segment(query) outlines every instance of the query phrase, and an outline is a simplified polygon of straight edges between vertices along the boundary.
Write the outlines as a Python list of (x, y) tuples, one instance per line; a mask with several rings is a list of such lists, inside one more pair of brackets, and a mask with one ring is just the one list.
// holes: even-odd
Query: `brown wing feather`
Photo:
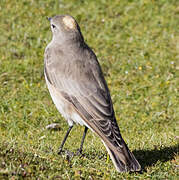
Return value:
[[(56, 51), (55, 57), (59, 58), (52, 59), (50, 53), (54, 53), (48, 49), (48, 55), (49, 56), (45, 55), (45, 71), (48, 80), (69, 102), (73, 104), (75, 108), (84, 119), (88, 125), (94, 129), (97, 134), (101, 136), (101, 134), (105, 135), (105, 136), (112, 146), (118, 147), (122, 147), (120, 141), (121, 137), (114, 114), (113, 108), (109, 91), (103, 76), (102, 72), (98, 63), (96, 57), (92, 52), (87, 49), (86, 50), (85, 58), (91, 58), (89, 59), (78, 59), (72, 60), (65, 64), (62, 54), (58, 55)], [(117, 150), (121, 151), (120, 149)]]

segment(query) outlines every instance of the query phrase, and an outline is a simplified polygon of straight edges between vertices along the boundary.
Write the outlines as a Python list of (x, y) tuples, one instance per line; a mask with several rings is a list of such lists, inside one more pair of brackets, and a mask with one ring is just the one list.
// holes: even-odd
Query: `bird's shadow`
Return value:
[[(134, 150), (133, 153), (136, 158), (140, 164), (142, 169), (140, 172), (141, 173), (146, 172), (146, 168), (149, 167), (154, 166), (158, 161), (162, 162), (166, 162), (170, 160), (175, 159), (173, 158), (177, 155), (179, 148), (179, 144), (176, 145), (167, 147), (163, 147), (159, 149), (155, 148), (151, 150)], [(95, 151), (91, 152), (85, 152), (80, 155), (88, 159), (96, 159), (97, 156), (98, 158), (99, 159), (106, 159), (107, 157), (105, 152), (101, 153), (101, 151)], [(71, 158), (75, 156), (74, 155), (70, 156), (70, 155), (71, 154), (67, 153), (66, 154), (69, 160), (69, 162)], [(69, 152), (70, 152), (71, 151), (66, 151)], [(74, 152), (73, 154), (75, 154)]]
[[(166, 162), (170, 160), (174, 159), (174, 158), (178, 152), (179, 148), (179, 144), (176, 145), (167, 147), (163, 147), (159, 149), (156, 148), (151, 150), (134, 150), (133, 153), (134, 154), (136, 158), (139, 162), (142, 168), (142, 171), (139, 173), (146, 172), (146, 168), (155, 165), (158, 161), (162, 162)], [(85, 153), (82, 155), (89, 159), (95, 159), (97, 156), (100, 159), (105, 159), (106, 157), (106, 153), (96, 152), (90, 152), (89, 154)]]
[(146, 171), (146, 167), (148, 167), (152, 166), (158, 162), (156, 161), (165, 162), (166, 162), (170, 160), (174, 159), (174, 157), (178, 152), (179, 148), (179, 144), (176, 145), (167, 147), (163, 147), (159, 149), (156, 148), (152, 150), (134, 150), (133, 153), (134, 154), (136, 158), (139, 162), (140, 163), (143, 170)]

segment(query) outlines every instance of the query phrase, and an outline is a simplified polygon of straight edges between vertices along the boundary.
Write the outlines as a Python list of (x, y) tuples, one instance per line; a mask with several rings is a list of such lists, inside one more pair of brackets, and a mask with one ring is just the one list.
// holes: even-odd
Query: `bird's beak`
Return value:
[(51, 21), (52, 18), (51, 17), (47, 17), (47, 20)]

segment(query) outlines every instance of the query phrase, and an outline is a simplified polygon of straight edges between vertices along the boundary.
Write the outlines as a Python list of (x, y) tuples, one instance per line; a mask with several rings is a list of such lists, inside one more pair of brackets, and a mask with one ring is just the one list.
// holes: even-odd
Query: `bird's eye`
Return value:
[(55, 28), (56, 26), (52, 24), (52, 26), (51, 24), (52, 28)]

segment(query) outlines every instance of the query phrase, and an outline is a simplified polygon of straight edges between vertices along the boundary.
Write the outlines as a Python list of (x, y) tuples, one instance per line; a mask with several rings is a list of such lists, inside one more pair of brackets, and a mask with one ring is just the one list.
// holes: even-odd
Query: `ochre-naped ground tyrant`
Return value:
[(120, 133), (116, 120), (110, 93), (97, 58), (93, 51), (87, 45), (84, 40), (78, 24), (74, 18), (68, 15), (59, 15), (49, 19), (53, 36), (52, 41), (47, 46), (45, 50), (45, 67), (44, 69), (46, 82), (53, 101), (59, 111), (69, 124), (69, 128), (61, 145), (59, 152), (61, 152), (64, 144), (75, 122), (76, 123), (85, 126), (85, 128), (79, 152), (81, 153), (85, 137), (88, 129), (92, 130), (94, 132), (100, 137), (106, 148), (118, 172), (135, 171), (140, 171), (141, 169), (140, 165), (125, 143)]

